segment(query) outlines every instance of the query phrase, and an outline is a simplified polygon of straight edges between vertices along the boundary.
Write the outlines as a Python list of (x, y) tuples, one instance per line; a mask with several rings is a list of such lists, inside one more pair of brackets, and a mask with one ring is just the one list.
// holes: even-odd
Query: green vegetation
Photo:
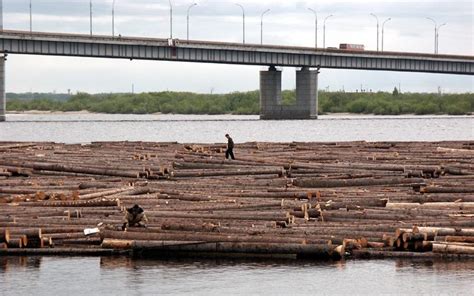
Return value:
[[(48, 98), (47, 93), (40, 98), (31, 100), (7, 99), (7, 111), (16, 111), (38, 110), (43, 111), (86, 111), (101, 113), (132, 114), (169, 113), (184, 114), (259, 114), (259, 91), (251, 91), (217, 95), (176, 92), (164, 92), (133, 94), (102, 94), (92, 95), (84, 93), (79, 93), (62, 102), (54, 98)], [(472, 114), (474, 110), (474, 93), (456, 94), (401, 93), (396, 89), (391, 93), (383, 92), (369, 93), (319, 92), (319, 107), (320, 113), (353, 113), (387, 115), (412, 114), (446, 114), (455, 115)], [(283, 91), (282, 96), (282, 104), (287, 105), (293, 104), (296, 100), (294, 91)]]

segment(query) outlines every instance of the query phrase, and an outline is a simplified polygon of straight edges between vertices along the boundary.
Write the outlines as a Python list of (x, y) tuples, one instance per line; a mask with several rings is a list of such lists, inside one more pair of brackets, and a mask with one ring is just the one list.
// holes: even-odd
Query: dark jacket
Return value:
[(229, 149), (233, 149), (234, 147), (234, 143), (231, 137), (228, 137), (228, 141), (227, 148)]

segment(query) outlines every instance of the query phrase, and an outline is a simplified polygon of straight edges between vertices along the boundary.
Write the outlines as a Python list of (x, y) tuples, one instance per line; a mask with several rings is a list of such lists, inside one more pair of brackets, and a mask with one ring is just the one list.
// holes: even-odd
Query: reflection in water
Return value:
[(396, 260), (396, 270), (400, 272), (404, 272), (408, 269), (418, 270), (431, 271), (442, 273), (453, 273), (467, 271), (474, 272), (474, 260), (467, 260), (463, 261), (459, 260), (425, 260), (416, 259), (414, 260)]
[(284, 260), (263, 261), (211, 259), (205, 260), (191, 258), (178, 260), (136, 259), (121, 257), (84, 258), (80, 257), (4, 257), (0, 259), (0, 282), (3, 295), (31, 294), (38, 295), (51, 295), (52, 287), (62, 295), (250, 295), (321, 295), (378, 295), (382, 294), (401, 295), (424, 295), (449, 293), (459, 295), (471, 295), (474, 272), (474, 261), (388, 260), (327, 261), (323, 262)]
[(263, 268), (270, 268), (282, 266), (289, 267), (321, 266), (334, 268), (341, 270), (345, 268), (345, 260), (333, 261), (318, 261), (285, 259), (274, 259), (270, 260), (266, 259), (257, 259), (253, 258), (247, 259), (224, 259), (220, 258), (214, 259), (205, 259), (201, 258), (197, 259), (190, 258), (154, 259), (147, 258), (145, 259), (141, 258), (121, 257), (100, 257), (100, 265), (101, 269), (116, 269), (118, 268), (140, 270), (138, 269), (159, 268), (173, 269), (188, 268), (206, 269), (223, 268), (231, 268), (237, 266), (245, 266), (249, 268), (254, 268), (258, 269)]
[(21, 256), (15, 257), (8, 257), (0, 256), (0, 273), (3, 272), (7, 272), (16, 269), (39, 269), (41, 265), (42, 257), (25, 257)]

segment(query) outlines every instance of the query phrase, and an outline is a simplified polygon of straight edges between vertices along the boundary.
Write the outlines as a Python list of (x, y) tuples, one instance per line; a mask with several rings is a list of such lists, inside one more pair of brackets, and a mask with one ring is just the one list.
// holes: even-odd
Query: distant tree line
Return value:
[[(63, 100), (50, 96), (53, 94), (44, 94), (31, 100), (26, 100), (9, 95), (7, 101), (7, 111), (26, 111), (30, 110), (49, 111), (86, 111), (99, 113), (132, 114), (168, 113), (181, 114), (242, 114), (246, 115), (259, 114), (259, 92), (254, 90), (249, 92), (237, 92), (226, 94), (200, 94), (184, 92), (157, 92), (134, 94), (127, 93), (119, 94), (95, 94), (79, 93)], [(459, 115), (472, 114), (474, 110), (474, 93), (459, 94), (399, 93), (396, 89), (391, 93), (385, 92), (367, 93), (331, 92), (319, 91), (319, 113), (350, 113), (388, 115), (411, 114), (442, 114)], [(287, 105), (294, 104), (296, 100), (294, 91), (287, 91), (282, 92), (282, 104)]]
[(48, 99), (61, 101), (68, 100), (71, 96), (70, 94), (56, 93), (43, 93), (33, 92), (29, 92), (27, 93), (6, 93), (6, 96), (7, 100), (13, 99), (13, 100), (17, 99), (22, 100), (33, 100), (39, 98), (48, 98)]

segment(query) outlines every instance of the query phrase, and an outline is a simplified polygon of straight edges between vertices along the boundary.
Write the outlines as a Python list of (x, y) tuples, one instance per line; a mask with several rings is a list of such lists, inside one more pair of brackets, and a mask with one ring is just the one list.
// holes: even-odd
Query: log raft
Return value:
[[(0, 254), (100, 255), (217, 256), (316, 258), (340, 259), (345, 257), (474, 258), (474, 142), (418, 142), (270, 143), (257, 142), (237, 144), (235, 148), (237, 160), (224, 160), (224, 145), (132, 142), (97, 142), (85, 145), (70, 145), (54, 143), (0, 143)], [(148, 219), (146, 227), (132, 227), (122, 231), (124, 211), (137, 203), (144, 209)]]

